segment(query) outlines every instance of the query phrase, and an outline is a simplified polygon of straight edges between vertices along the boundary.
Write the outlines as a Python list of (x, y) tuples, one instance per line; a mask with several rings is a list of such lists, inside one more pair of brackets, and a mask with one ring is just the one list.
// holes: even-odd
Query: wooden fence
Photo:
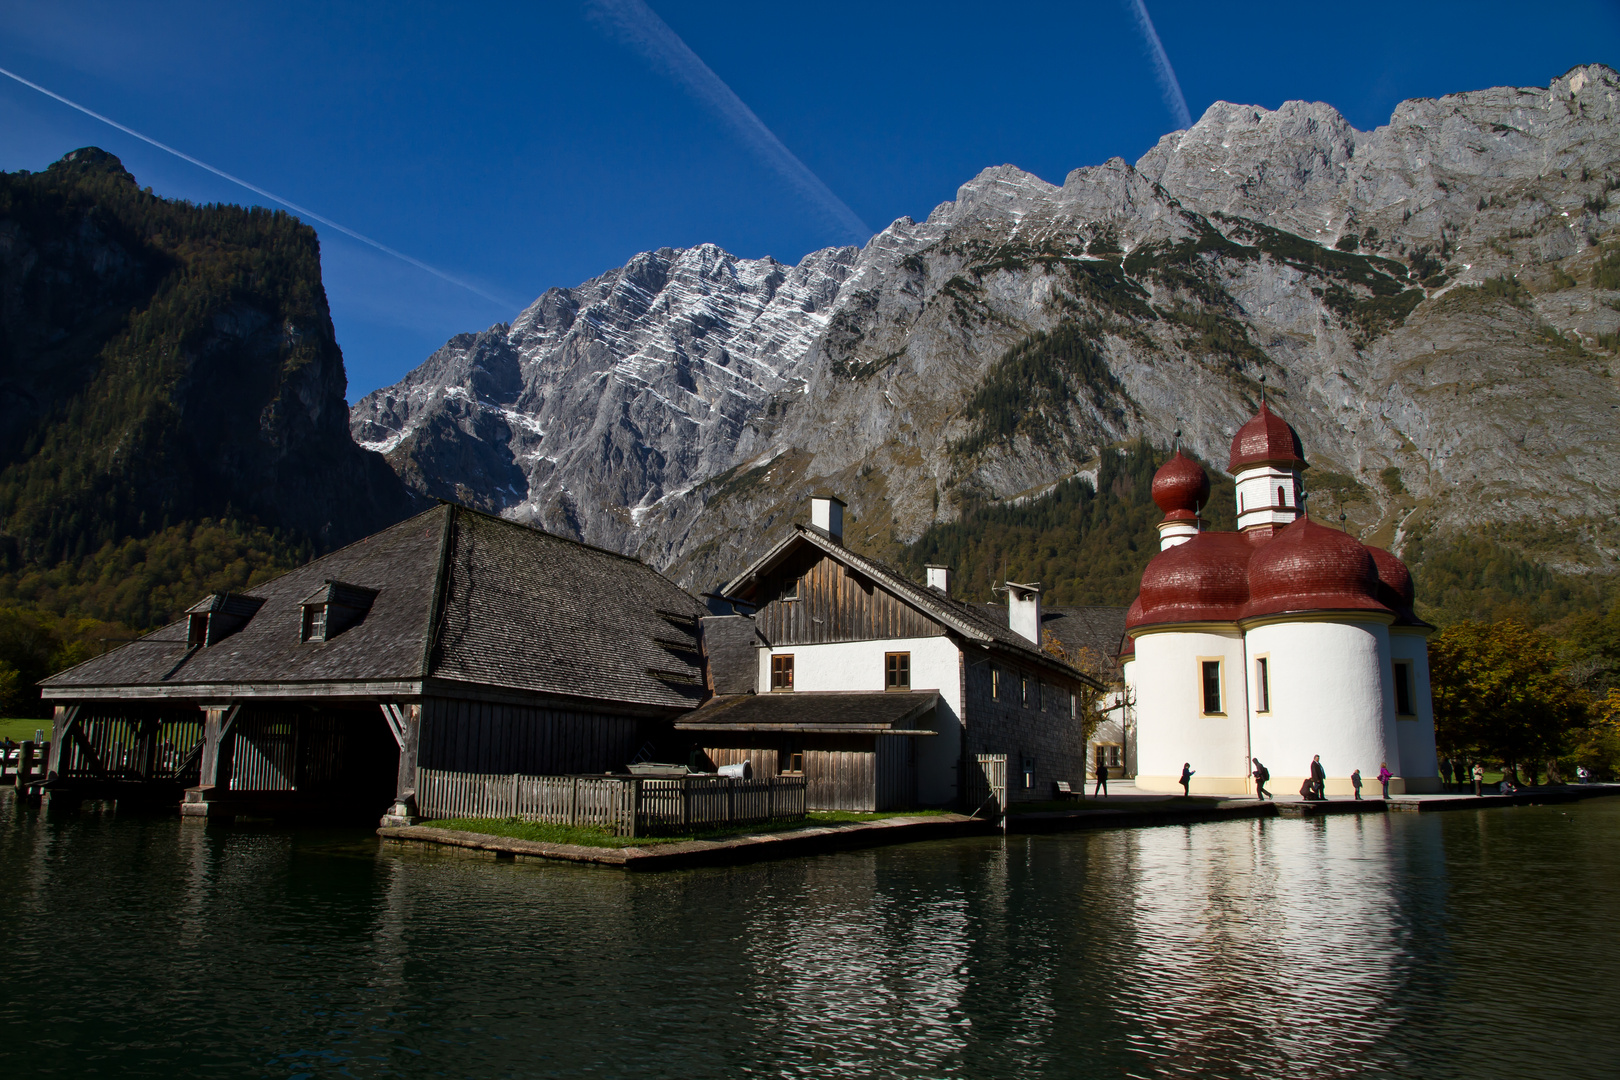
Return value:
[(696, 776), (673, 779), (599, 776), (543, 776), (472, 774), (420, 768), (417, 773), (417, 811), (425, 819), (466, 818), (512, 818), (543, 823), (606, 828), (621, 836), (634, 836), (732, 824), (758, 824), (802, 818), (806, 810), (804, 777), (778, 777), (748, 780), (726, 777)]
[(973, 813), (983, 808), (988, 814), (991, 803), (995, 805), (995, 813), (1004, 814), (1008, 806), (1007, 771), (1008, 758), (1006, 754), (979, 754), (967, 763), (968, 780), (964, 812)]

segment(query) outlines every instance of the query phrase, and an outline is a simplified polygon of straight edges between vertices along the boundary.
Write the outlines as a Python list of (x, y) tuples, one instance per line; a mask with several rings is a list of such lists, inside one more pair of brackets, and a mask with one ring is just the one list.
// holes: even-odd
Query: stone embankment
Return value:
[[(507, 859), (542, 859), (608, 866), (637, 871), (657, 871), (732, 864), (926, 840), (988, 835), (1003, 831), (1003, 823), (953, 814), (894, 818), (814, 826), (788, 831), (742, 835), (719, 840), (688, 840), (638, 847), (612, 848), (538, 842), (422, 825), (379, 828), (378, 835), (389, 842), (440, 846)], [(1118, 800), (1086, 800), (1072, 808), (1009, 815), (1004, 823), (1006, 833), (1026, 834), (1142, 827), (1270, 817), (1309, 817), (1338, 814), (1487, 809), (1536, 804), (1557, 804), (1620, 794), (1620, 783), (1536, 789), (1508, 795), (1471, 795), (1449, 794), (1309, 802), (1293, 798), (1278, 800), (1128, 797)]]

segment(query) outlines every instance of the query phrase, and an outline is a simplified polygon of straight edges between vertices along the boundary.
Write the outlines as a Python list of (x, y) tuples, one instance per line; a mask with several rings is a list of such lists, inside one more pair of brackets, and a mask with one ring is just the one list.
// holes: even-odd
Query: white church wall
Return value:
[(1427, 651), (1427, 636), (1422, 630), (1404, 627), (1393, 627), (1389, 630), (1392, 661), (1408, 663), (1413, 713), (1410, 717), (1397, 716), (1395, 726), (1401, 761), (1401, 772), (1405, 790), (1412, 793), (1437, 792), (1441, 790), (1438, 768), (1432, 699)]
[[(1297, 794), (1316, 754), (1327, 773), (1327, 794), (1351, 795), (1350, 773), (1359, 767), (1366, 785), (1377, 793), (1375, 777), (1382, 761), (1400, 776), (1400, 753), (1393, 727), (1394, 700), (1390, 677), (1390, 639), (1387, 626), (1379, 621), (1311, 619), (1278, 621), (1251, 627), (1246, 634), (1246, 671), (1249, 684), (1251, 755), (1260, 759), (1271, 772), (1270, 790), (1285, 794)], [(1267, 659), (1270, 711), (1260, 712), (1256, 661), (1263, 656)], [(1400, 784), (1392, 784), (1392, 793), (1399, 793)]]
[[(1127, 678), (1136, 696), (1137, 786), (1149, 790), (1180, 791), (1179, 778), (1183, 763), (1190, 763), (1195, 773), (1191, 790), (1196, 793), (1245, 793), (1248, 789), (1246, 762), (1247, 685), (1243, 675), (1244, 651), (1241, 633), (1234, 626), (1231, 630), (1205, 629), (1148, 632), (1135, 637), (1136, 659), (1127, 666)], [(1202, 697), (1202, 662), (1220, 660), (1222, 713), (1205, 715)]]
[(884, 691), (886, 652), (909, 652), (911, 687), (915, 690), (938, 690), (941, 699), (934, 722), (939, 736), (917, 738), (917, 798), (924, 805), (946, 805), (956, 798), (957, 766), (961, 751), (962, 725), (960, 653), (948, 637), (932, 637), (796, 645), (759, 649), (759, 686), (764, 693), (771, 685), (771, 655), (792, 654), (796, 692), (833, 691)]

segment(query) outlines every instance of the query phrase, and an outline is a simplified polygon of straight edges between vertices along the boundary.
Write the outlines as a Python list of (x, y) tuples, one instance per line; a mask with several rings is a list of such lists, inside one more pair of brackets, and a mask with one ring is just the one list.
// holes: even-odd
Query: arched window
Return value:
[(1284, 487), (1279, 486), (1277, 490), (1278, 501), (1277, 505), (1280, 507), (1285, 507), (1288, 505), (1286, 499)]

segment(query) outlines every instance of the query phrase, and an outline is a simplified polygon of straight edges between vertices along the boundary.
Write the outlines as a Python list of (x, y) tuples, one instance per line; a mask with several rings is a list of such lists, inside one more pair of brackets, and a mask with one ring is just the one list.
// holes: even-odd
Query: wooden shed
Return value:
[(247, 595), (208, 597), (164, 629), (46, 680), (42, 692), (57, 706), (48, 787), (54, 797), (183, 798), (182, 813), (204, 817), (299, 813), (411, 816), (417, 768), (479, 773), (580, 773), (619, 769), (705, 696), (698, 624), (701, 605), (639, 561), (447, 503), (256, 587)]

